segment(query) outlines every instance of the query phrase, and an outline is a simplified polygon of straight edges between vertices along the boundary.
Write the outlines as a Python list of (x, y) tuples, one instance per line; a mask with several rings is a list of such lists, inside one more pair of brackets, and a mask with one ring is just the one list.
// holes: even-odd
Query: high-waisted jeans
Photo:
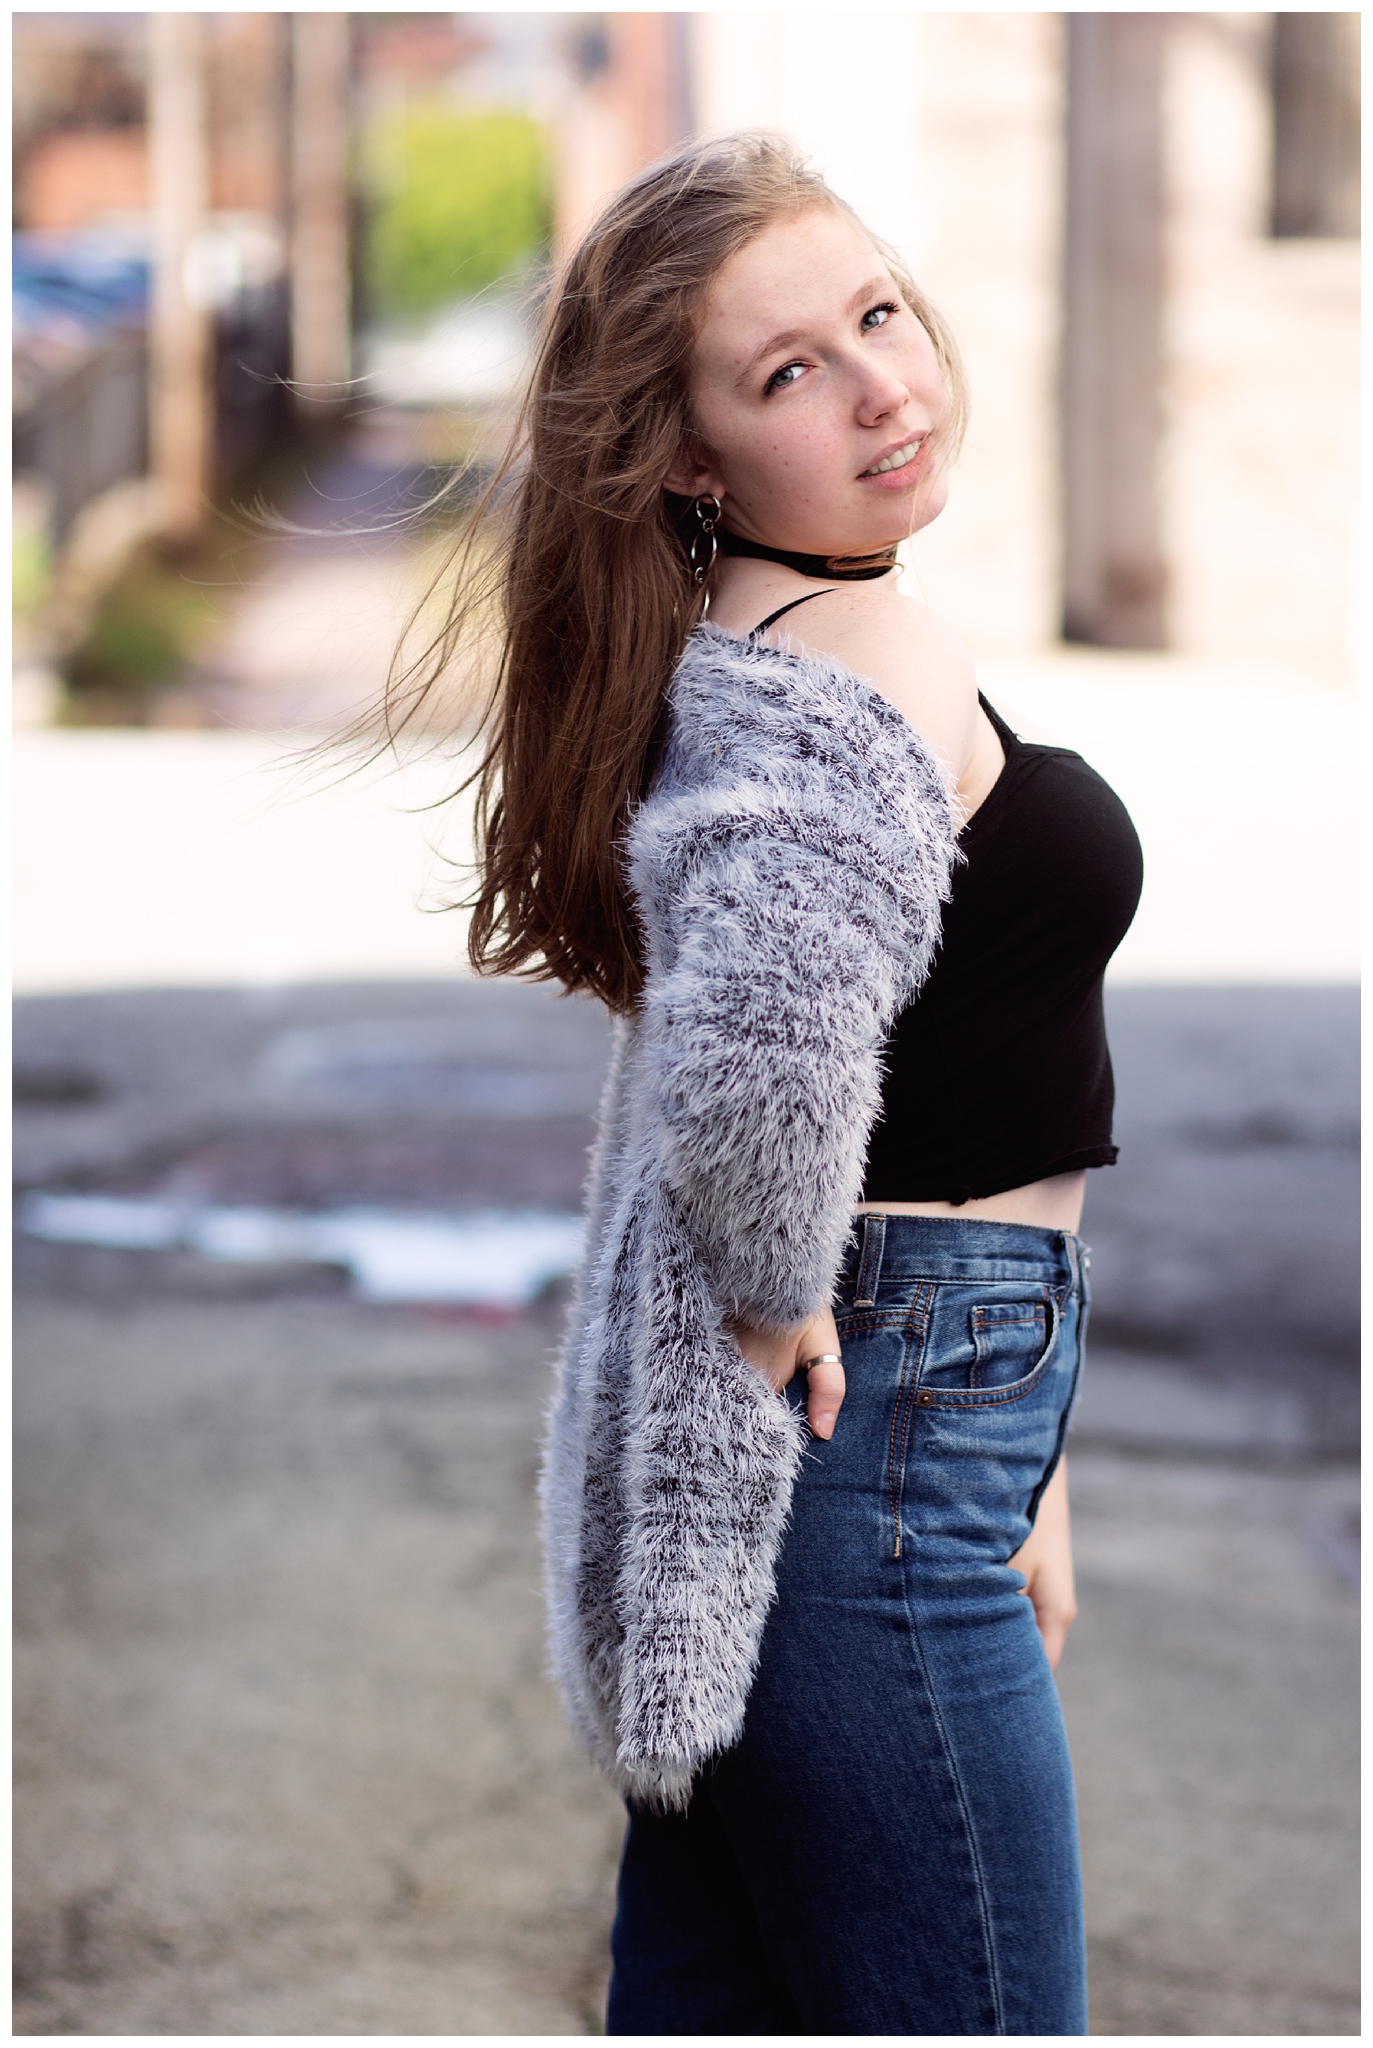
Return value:
[[(1086, 2031), (1084, 1947), (1073, 1782), (1058, 1699), (1021, 1574), (1006, 1563), (1024, 1541), (1060, 1455), (1081, 1361), (1088, 1297), (1085, 1248), (1068, 1232), (953, 1217), (873, 1216), (863, 1219), (835, 1301), (848, 1387), (832, 1441), (811, 1443), (799, 1480), (741, 1740), (702, 1774), (687, 1813), (665, 1817), (632, 1807), (619, 1880), (607, 2031), (613, 2034), (1081, 2034)], [(805, 1374), (796, 1375), (787, 1398), (805, 1403)]]

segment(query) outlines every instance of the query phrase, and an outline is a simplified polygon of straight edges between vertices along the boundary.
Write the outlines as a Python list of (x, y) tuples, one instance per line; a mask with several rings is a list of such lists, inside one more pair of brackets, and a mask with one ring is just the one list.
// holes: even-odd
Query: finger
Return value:
[(1046, 1655), (1052, 1669), (1056, 1669), (1065, 1647), (1067, 1634), (1074, 1615), (1056, 1606), (1035, 1609), (1036, 1622), (1040, 1631)]
[(731, 1324), (726, 1327), (747, 1363), (765, 1379), (774, 1391), (780, 1392), (792, 1378), (796, 1369), (797, 1351), (794, 1339), (770, 1332)]
[(808, 1368), (807, 1420), (813, 1434), (823, 1440), (831, 1439), (846, 1389), (844, 1367), (837, 1363), (814, 1364)]

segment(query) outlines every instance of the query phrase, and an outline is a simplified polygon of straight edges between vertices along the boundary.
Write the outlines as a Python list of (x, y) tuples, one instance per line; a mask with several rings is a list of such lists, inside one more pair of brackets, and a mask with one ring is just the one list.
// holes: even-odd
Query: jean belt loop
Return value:
[(1062, 1232), (1062, 1239), (1070, 1271), (1070, 1292), (1077, 1292), (1081, 1281), (1081, 1242), (1075, 1234), (1070, 1232)]
[(887, 1218), (884, 1214), (868, 1212), (864, 1218), (864, 1232), (853, 1305), (856, 1310), (873, 1308), (881, 1270)]

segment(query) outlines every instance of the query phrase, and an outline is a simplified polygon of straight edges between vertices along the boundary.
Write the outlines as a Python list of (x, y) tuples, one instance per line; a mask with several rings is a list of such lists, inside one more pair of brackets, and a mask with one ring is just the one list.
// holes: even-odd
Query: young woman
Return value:
[[(941, 511), (966, 405), (954, 342), (898, 263), (779, 139), (746, 134), (689, 147), (613, 199), (555, 287), (517, 449), (490, 500), (507, 524), (482, 558), (500, 581), (501, 669), (485, 766), (472, 956), (480, 970), (530, 970), (604, 999), (620, 1020), (590, 1192), (589, 1247), (550, 1424), (542, 1489), (555, 1660), (571, 1720), (628, 1800), (608, 2022), (610, 2033), (1078, 2034), (1085, 2031), (1083, 1939), (1071, 1774), (1051, 1671), (1074, 1613), (1063, 1440), (1082, 1355), (1088, 1259), (1077, 1235), (1086, 1169), (1114, 1158), (1101, 976), (1139, 895), (1139, 847), (1120, 803), (1077, 755), (1021, 740), (983, 697), (957, 639), (896, 583), (894, 547)], [(437, 655), (445, 659), (481, 596), (464, 598)]]

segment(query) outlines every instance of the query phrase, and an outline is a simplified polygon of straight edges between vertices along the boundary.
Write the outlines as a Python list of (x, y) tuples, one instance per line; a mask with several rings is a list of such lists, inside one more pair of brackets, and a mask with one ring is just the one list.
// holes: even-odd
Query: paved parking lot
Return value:
[[(559, 1291), (507, 1316), (356, 1301), (334, 1267), (219, 1263), (190, 1253), (20, 1241), (18, 1248), (18, 2033), (595, 2033), (620, 1813), (564, 1733), (544, 1668), (532, 1481)], [(1093, 2032), (1119, 2034), (1341, 2034), (1357, 2032), (1353, 1844), (1357, 1545), (1353, 1426), (1354, 998), (1349, 990), (1118, 991), (1113, 1000), (1125, 1159), (1091, 1190), (1098, 1340), (1072, 1459), (1082, 1613), (1060, 1676), (1079, 1775), (1093, 1965)], [(117, 993), (20, 1004), (17, 1156), (22, 1185), (305, 1206), (346, 1199), (408, 1209), (575, 1205), (604, 1038), (597, 1011), (518, 987), (382, 983), (296, 991)]]

